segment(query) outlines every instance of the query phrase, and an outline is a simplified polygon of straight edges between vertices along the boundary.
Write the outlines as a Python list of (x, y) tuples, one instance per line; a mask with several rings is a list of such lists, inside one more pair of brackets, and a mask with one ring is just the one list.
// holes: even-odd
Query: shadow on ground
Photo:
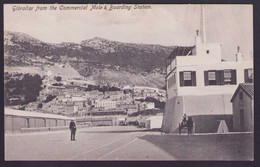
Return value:
[(254, 149), (253, 133), (248, 134), (232, 134), (200, 135), (195, 135), (191, 136), (185, 135), (146, 135), (139, 138), (149, 142), (153, 144), (167, 152), (172, 155), (179, 160), (253, 160), (253, 147)]

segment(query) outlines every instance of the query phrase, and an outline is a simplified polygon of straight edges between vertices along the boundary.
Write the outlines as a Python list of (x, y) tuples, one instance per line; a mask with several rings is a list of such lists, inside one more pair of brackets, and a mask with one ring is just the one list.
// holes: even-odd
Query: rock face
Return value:
[[(152, 82), (150, 86), (160, 87), (164, 85), (165, 60), (175, 47), (173, 46), (167, 46), (144, 44), (124, 43), (105, 39), (98, 37), (91, 39), (85, 40), (80, 43), (67, 43), (53, 44), (44, 42), (34, 38), (26, 34), (16, 32), (4, 31), (4, 61), (5, 66), (24, 66), (28, 67), (37, 66), (51, 65), (55, 63), (59, 63), (64, 64), (68, 62), (84, 77), (91, 77), (97, 79), (101, 78), (100, 83), (112, 82), (109, 77), (98, 77), (98, 76), (113, 72), (122, 73), (126, 76), (137, 78), (130, 84), (143, 85), (149, 86), (150, 82), (147, 76), (151, 75), (158, 79), (158, 82)], [(113, 83), (123, 83), (122, 78), (115, 78), (113, 75)]]

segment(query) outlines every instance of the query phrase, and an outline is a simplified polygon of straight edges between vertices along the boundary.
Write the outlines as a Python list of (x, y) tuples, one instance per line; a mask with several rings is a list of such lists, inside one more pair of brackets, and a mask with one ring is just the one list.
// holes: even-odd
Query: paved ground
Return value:
[(151, 132), (133, 127), (96, 127), (92, 128), (78, 129), (76, 136), (76, 141), (70, 141), (70, 131), (47, 132), (20, 134), (5, 134), (5, 160), (73, 160), (71, 161), (84, 160), (253, 160), (253, 134), (212, 135), (198, 135), (190, 136), (184, 135), (180, 136), (176, 135), (162, 135), (158, 132)]

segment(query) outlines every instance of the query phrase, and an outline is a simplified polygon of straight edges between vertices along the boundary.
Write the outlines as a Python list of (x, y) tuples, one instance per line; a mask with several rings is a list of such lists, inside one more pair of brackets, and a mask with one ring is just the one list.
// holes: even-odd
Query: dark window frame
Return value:
[[(216, 74), (217, 76), (217, 71), (215, 70), (209, 70), (207, 74), (208, 76), (208, 85), (217, 85), (217, 77)], [(209, 74), (210, 72), (214, 72), (215, 74), (215, 80), (209, 80)]]
[[(228, 85), (236, 85), (237, 82), (236, 71), (235, 69), (224, 69), (222, 70), (212, 70), (204, 71), (204, 85), (207, 86), (211, 86)], [(231, 70), (231, 81), (229, 82), (225, 82), (224, 79), (224, 70)], [(215, 72), (215, 79), (217, 80), (209, 80), (209, 72)]]
[[(180, 71), (179, 73), (180, 77), (179, 75), (180, 81), (180, 87), (192, 86), (192, 87), (196, 86), (196, 71)], [(191, 80), (184, 80), (184, 72), (190, 72), (191, 74)]]
[(253, 83), (254, 81), (254, 77), (252, 78), (249, 77), (249, 70), (252, 70), (253, 74), (255, 72), (253, 70), (255, 69), (251, 68), (246, 68), (248, 69), (244, 69), (244, 82), (247, 83)]

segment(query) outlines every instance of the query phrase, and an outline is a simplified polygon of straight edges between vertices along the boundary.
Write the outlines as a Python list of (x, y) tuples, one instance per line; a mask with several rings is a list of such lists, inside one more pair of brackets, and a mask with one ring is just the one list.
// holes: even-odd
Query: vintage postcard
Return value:
[(5, 150), (5, 161), (57, 160), (68, 161), (111, 160), (152, 161), (170, 160), (168, 161), (219, 160), (231, 161), (238, 160), (254, 161), (254, 121), (253, 10), (253, 5), (229, 5), (185, 4), (179, 5), (169, 4), (165, 5), (155, 4), (4, 4), (4, 92), (5, 106), (4, 110)]

